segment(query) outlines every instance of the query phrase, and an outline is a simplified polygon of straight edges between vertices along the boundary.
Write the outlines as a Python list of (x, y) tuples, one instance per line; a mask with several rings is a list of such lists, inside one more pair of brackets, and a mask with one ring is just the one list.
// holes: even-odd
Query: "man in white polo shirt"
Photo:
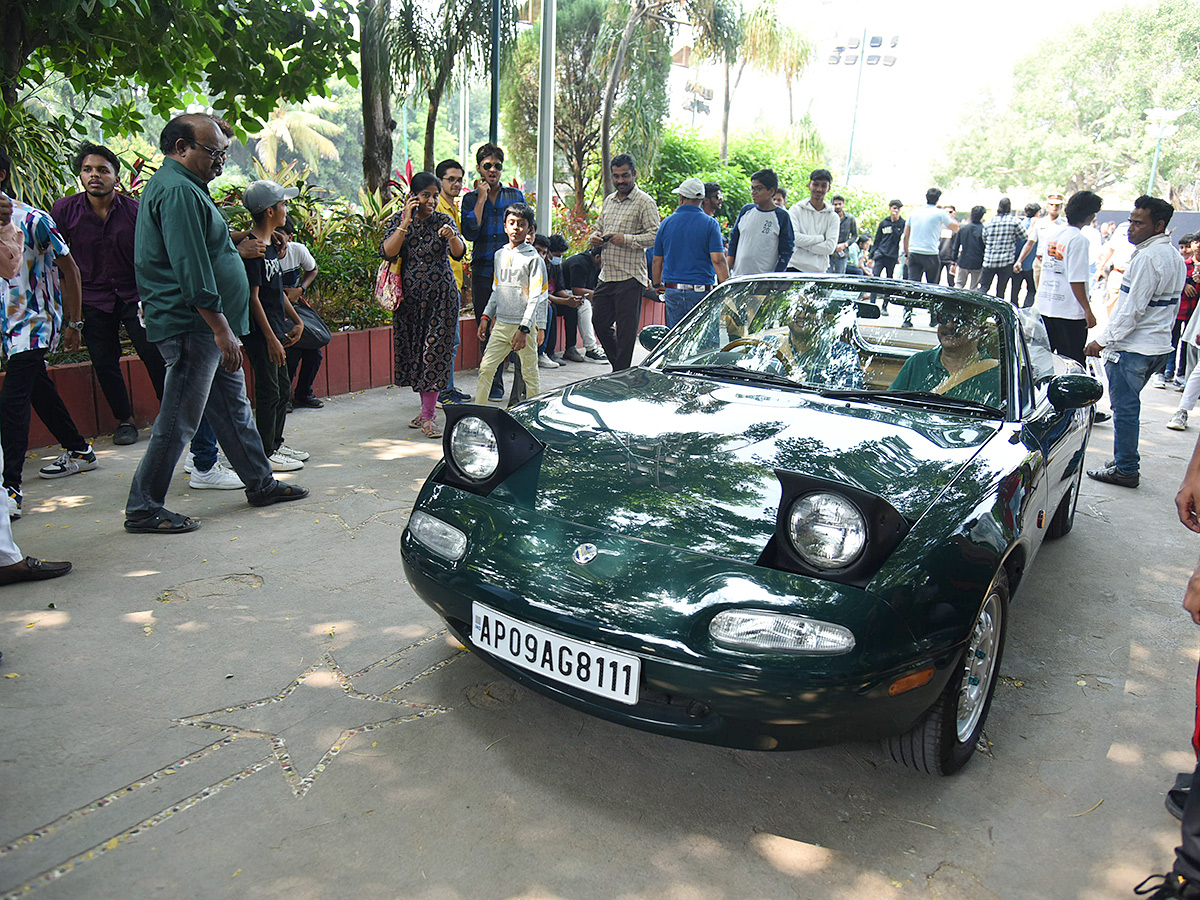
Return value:
[(926, 283), (938, 284), (941, 267), (939, 244), (943, 227), (956, 234), (960, 224), (948, 213), (936, 206), (943, 192), (937, 188), (930, 188), (926, 193), (926, 205), (914, 209), (909, 216), (902, 239), (902, 249), (908, 263), (910, 280), (921, 282), (923, 275)]

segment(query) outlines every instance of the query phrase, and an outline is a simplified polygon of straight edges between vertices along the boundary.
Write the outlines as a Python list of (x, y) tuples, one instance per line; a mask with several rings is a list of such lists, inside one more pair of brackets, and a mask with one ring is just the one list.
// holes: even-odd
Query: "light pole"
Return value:
[(1157, 171), (1163, 139), (1174, 135), (1178, 130), (1178, 126), (1171, 124), (1184, 114), (1185, 110), (1170, 110), (1159, 107), (1144, 110), (1147, 117), (1147, 134), (1152, 137), (1157, 133), (1157, 140), (1148, 187), (1147, 194), (1152, 195), (1157, 175)]
[[(887, 67), (894, 66), (897, 60), (895, 54), (882, 54), (884, 38), (878, 35), (871, 36), (868, 49), (867, 29), (864, 27), (861, 38), (850, 38), (845, 45), (837, 45), (828, 59), (830, 65), (846, 64), (850, 66), (859, 65), (848, 152), (844, 176), (844, 183), (849, 186), (850, 180), (859, 101), (861, 94), (862, 77), (865, 66), (882, 64)], [(899, 40), (898, 36), (891, 36), (888, 49), (896, 48)], [(870, 49), (877, 52), (866, 52)]]

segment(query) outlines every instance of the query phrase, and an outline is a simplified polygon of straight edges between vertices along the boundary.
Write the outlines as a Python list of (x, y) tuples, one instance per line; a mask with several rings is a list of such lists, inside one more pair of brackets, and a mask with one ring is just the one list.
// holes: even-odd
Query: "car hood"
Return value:
[(680, 548), (754, 562), (774, 532), (781, 491), (776, 468), (850, 485), (883, 497), (911, 522), (923, 516), (998, 429), (999, 421), (942, 410), (821, 398), (813, 393), (726, 382), (640, 368), (583, 382), (537, 399), (512, 412), (547, 448), (538, 461), (537, 488), (528, 496), (534, 508), (547, 515)]

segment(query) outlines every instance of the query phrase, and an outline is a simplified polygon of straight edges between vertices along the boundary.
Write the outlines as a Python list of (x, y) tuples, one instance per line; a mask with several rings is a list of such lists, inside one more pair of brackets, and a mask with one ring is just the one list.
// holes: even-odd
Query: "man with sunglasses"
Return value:
[[(464, 239), (473, 242), (471, 264), (473, 305), (477, 326), (490, 298), (494, 274), (493, 260), (497, 251), (509, 243), (504, 227), (507, 207), (515, 203), (525, 203), (524, 193), (517, 188), (501, 185), (505, 154), (501, 147), (489, 142), (480, 146), (476, 153), (479, 178), (475, 179), (474, 188), (462, 198), (461, 232)], [(489, 396), (490, 401), (503, 400), (504, 390), (501, 375), (503, 367), (498, 365)]]
[(252, 505), (263, 506), (306, 498), (306, 488), (276, 481), (253, 419), (242, 371), (242, 348), (239, 338), (249, 332), (250, 291), (244, 264), (229, 235), (228, 225), (208, 192), (208, 184), (221, 173), (230, 141), (213, 116), (186, 113), (167, 122), (158, 142), (166, 158), (143, 192), (135, 234), (135, 269), (148, 338), (156, 342), (167, 366), (161, 410), (132, 483), (126, 506), (125, 531), (144, 534), (177, 534), (199, 529), (200, 520), (166, 510), (164, 503), (175, 465), (204, 416), (213, 429)]

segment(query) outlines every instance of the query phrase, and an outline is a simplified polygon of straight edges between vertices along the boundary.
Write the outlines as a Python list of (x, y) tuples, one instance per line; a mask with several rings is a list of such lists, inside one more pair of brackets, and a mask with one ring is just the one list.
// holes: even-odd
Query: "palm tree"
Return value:
[[(388, 25), (388, 40), (398, 89), (407, 94), (413, 88), (425, 91), (429, 104), (425, 128), (423, 168), (431, 172), (435, 166), (434, 148), (436, 123), (442, 97), (459, 65), (476, 70), (490, 58), (491, 34), (491, 3), (487, 0), (441, 0), (434, 9), (419, 0), (401, 0), (393, 6), (393, 15)], [(501, 48), (507, 50), (515, 33), (516, 7), (514, 0), (501, 0)]]
[(385, 201), (390, 194), (389, 180), (392, 169), (393, 144), (392, 133), (395, 126), (391, 110), (391, 100), (393, 84), (391, 56), (387, 36), (387, 18), (388, 0), (359, 0), (358, 15), (360, 26), (360, 69), (363, 123), (363, 167), (364, 181), (368, 192), (378, 192)]
[(785, 26), (780, 29), (776, 54), (777, 67), (775, 71), (783, 75), (787, 86), (789, 125), (795, 125), (793, 113), (793, 82), (797, 80), (812, 59), (814, 50), (812, 44), (798, 31), (790, 26)]
[(603, 190), (605, 196), (613, 191), (610, 166), (611, 152), (612, 120), (618, 89), (625, 75), (626, 60), (630, 46), (639, 28), (647, 29), (657, 23), (678, 24), (678, 16), (683, 15), (697, 33), (697, 43), (707, 42), (716, 45), (722, 24), (730, 20), (729, 10), (736, 7), (737, 0), (630, 0), (620, 38), (612, 55), (603, 100), (600, 143)]
[[(765, 0), (748, 13), (741, 13), (733, 21), (718, 21), (708, 34), (702, 34), (695, 44), (702, 55), (722, 61), (725, 86), (722, 114), (720, 157), (724, 162), (728, 155), (729, 116), (732, 97), (748, 65), (762, 72), (783, 75), (787, 84), (789, 100), (789, 123), (792, 123), (791, 100), (792, 83), (811, 59), (812, 47), (797, 30), (780, 23), (773, 0)], [(736, 77), (731, 80), (731, 70), (737, 65)]]
[(344, 130), (342, 126), (322, 118), (319, 114), (335, 111), (335, 107), (330, 101), (318, 98), (297, 106), (280, 102), (262, 130), (253, 137), (258, 139), (255, 150), (256, 156), (268, 172), (276, 172), (281, 146), (298, 155), (316, 172), (320, 158), (338, 161), (340, 153), (329, 137), (339, 135)]

